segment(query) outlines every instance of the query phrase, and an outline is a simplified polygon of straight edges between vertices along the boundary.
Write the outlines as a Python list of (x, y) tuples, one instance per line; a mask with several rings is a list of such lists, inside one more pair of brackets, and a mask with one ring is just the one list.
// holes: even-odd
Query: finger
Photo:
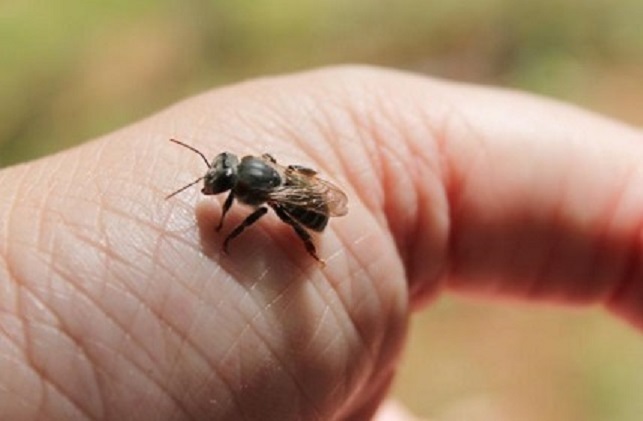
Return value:
[(455, 111), (446, 122), (439, 117), (433, 121), (444, 130), (440, 141), (447, 165), (445, 169), (450, 223), (448, 269), (444, 278), (451, 287), (461, 290), (570, 303), (604, 303), (640, 326), (643, 321), (643, 308), (639, 305), (643, 286), (640, 281), (640, 229), (643, 213), (643, 174), (640, 163), (643, 156), (643, 136), (639, 130), (569, 106), (516, 93), (452, 87), (435, 89)]

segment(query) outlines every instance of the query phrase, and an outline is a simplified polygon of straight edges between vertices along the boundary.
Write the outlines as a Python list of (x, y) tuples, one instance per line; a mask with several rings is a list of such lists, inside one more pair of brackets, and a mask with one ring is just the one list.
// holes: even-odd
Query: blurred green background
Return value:
[[(643, 0), (542, 0), (537, 2), (500, 0), (440, 1), (403, 0), (303, 1), (232, 0), (140, 1), (114, 0), (110, 2), (6, 0), (0, 3), (0, 167), (60, 150), (139, 119), (179, 99), (211, 87), (255, 76), (345, 62), (385, 65), (459, 80), (519, 88), (560, 98), (638, 124), (643, 122)], [(418, 414), (448, 420), (640, 420), (643, 413), (643, 340), (628, 327), (597, 310), (573, 311), (547, 307), (516, 307), (446, 297), (414, 320), (410, 343), (393, 392)]]

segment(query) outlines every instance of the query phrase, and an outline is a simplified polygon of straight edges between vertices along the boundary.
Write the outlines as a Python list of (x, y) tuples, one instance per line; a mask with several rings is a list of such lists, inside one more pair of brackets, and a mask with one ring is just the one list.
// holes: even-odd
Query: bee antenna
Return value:
[(181, 188), (165, 197), (165, 200), (167, 200), (176, 195), (180, 193), (198, 183), (206, 177), (201, 177)]
[(204, 154), (195, 148), (180, 141), (173, 138), (172, 138), (168, 140), (170, 141), (177, 144), (182, 146), (196, 153), (201, 157), (208, 167), (210, 169), (211, 165), (207, 159)]

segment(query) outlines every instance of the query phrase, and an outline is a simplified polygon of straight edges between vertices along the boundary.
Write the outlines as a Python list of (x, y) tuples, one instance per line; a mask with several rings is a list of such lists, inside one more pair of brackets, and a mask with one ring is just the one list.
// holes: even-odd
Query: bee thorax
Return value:
[(235, 195), (242, 202), (251, 205), (256, 205), (264, 203), (270, 191), (282, 184), (282, 180), (278, 171), (263, 160), (250, 156), (245, 156), (242, 160), (238, 167), (236, 184), (234, 188)]

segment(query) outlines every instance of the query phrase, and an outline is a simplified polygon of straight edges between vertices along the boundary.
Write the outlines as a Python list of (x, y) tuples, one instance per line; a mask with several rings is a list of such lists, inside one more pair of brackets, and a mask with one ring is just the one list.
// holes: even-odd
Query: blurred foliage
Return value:
[(602, 66), (635, 63), (638, 70), (643, 52), (642, 20), (643, 4), (640, 0), (544, 0), (537, 2), (498, 0), (474, 0), (467, 2), (401, 0), (393, 4), (385, 0), (270, 1), (266, 0), (116, 1), (108, 2), (9, 0), (0, 5), (0, 166), (49, 153), (133, 121), (179, 98), (213, 86), (253, 76), (345, 62), (369, 63), (408, 69), (444, 77), (518, 87), (583, 102)]
[[(5, 0), (0, 6), (0, 167), (53, 152), (127, 124), (183, 97), (214, 86), (255, 76), (346, 62), (385, 65), (454, 79), (526, 89), (569, 100), (638, 123), (643, 123), (643, 0), (542, 0), (537, 2), (500, 0), (471, 0), (467, 2), (410, 0), (328, 0), (324, 1), (212, 0), (113, 0), (109, 2)], [(445, 300), (415, 323), (410, 346), (395, 391), (418, 412), (443, 419), (483, 419), (472, 414), (490, 413), (489, 419), (606, 419), (635, 420), (643, 413), (643, 348), (622, 325), (598, 315), (580, 318), (561, 312), (502, 308)]]
[(397, 396), (419, 413), (431, 419), (448, 420), (540, 421), (601, 420), (638, 421), (643, 413), (643, 346), (640, 336), (620, 320), (607, 317), (603, 309), (577, 311), (540, 305), (532, 306), (491, 303), (451, 297), (435, 303), (430, 310), (415, 317), (404, 362), (399, 372), (395, 389)]

